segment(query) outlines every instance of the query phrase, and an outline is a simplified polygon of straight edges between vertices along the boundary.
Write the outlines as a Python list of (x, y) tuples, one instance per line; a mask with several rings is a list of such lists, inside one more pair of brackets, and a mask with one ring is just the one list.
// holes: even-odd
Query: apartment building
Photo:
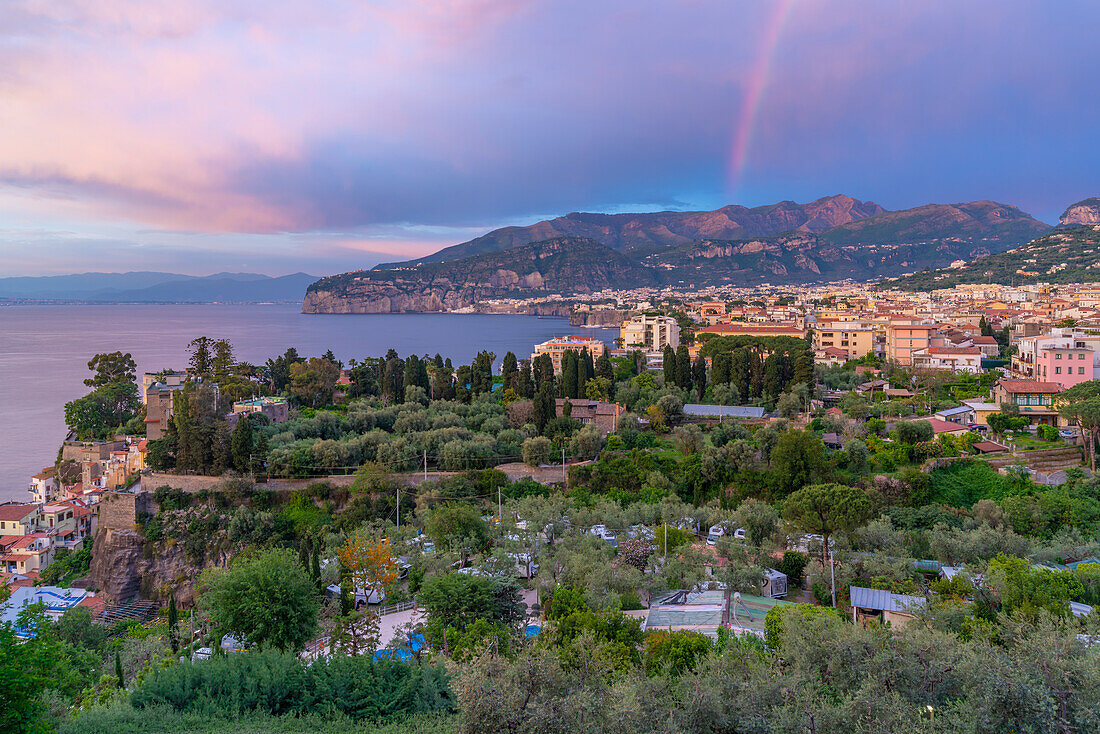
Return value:
[(25, 535), (35, 532), (39, 524), (40, 510), (37, 504), (10, 503), (0, 504), (0, 535)]
[(1100, 374), (1100, 334), (1089, 333), (1075, 329), (1053, 329), (1049, 333), (1023, 337), (1016, 341), (1017, 351), (1012, 357), (1009, 372), (1010, 376), (1022, 379), (1034, 379), (1051, 381), (1065, 387), (1089, 380)]
[(245, 414), (260, 413), (268, 417), (271, 423), (281, 423), (289, 420), (289, 404), (286, 398), (278, 397), (261, 397), (256, 399), (234, 402), (233, 409), (233, 414)]
[(551, 339), (535, 346), (531, 356), (532, 362), (542, 354), (547, 354), (551, 357), (555, 373), (560, 374), (562, 367), (562, 357), (566, 351), (580, 352), (586, 348), (594, 359), (606, 353), (607, 349), (605, 344), (597, 338), (575, 335)]
[(870, 353), (880, 353), (877, 341), (877, 329), (872, 326), (864, 326), (846, 322), (819, 322), (813, 332), (813, 347), (815, 352), (836, 349), (844, 351), (848, 359), (855, 359), (863, 357)]
[(681, 329), (676, 319), (666, 316), (647, 314), (643, 314), (624, 321), (620, 329), (620, 337), (624, 348), (629, 350), (639, 348), (647, 352), (660, 352), (666, 346), (670, 346), (675, 349), (679, 346)]
[(917, 351), (926, 350), (933, 345), (933, 339), (940, 328), (935, 324), (902, 324), (892, 323), (886, 327), (886, 358), (901, 365), (908, 366), (913, 365), (913, 353)]

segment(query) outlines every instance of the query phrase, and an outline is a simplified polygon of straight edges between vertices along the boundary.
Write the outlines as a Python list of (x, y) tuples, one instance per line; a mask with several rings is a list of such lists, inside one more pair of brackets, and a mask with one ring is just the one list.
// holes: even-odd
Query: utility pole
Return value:
[(562, 451), (562, 471), (563, 483), (567, 483), (566, 468), (566, 462), (565, 449), (563, 446)]
[(424, 481), (427, 481), (428, 477), (427, 476), (427, 465), (426, 448), (423, 453), (423, 473)]
[(835, 573), (835, 566), (832, 553), (831, 548), (828, 548), (828, 554), (830, 565), (831, 587), (831, 595), (832, 605), (835, 609), (836, 605)]
[(397, 530), (400, 534), (400, 484), (398, 483), (396, 488), (397, 506), (397, 511), (396, 509), (397, 517)]
[(502, 508), (501, 493), (501, 489), (502, 488), (498, 487), (498, 522), (502, 523)]

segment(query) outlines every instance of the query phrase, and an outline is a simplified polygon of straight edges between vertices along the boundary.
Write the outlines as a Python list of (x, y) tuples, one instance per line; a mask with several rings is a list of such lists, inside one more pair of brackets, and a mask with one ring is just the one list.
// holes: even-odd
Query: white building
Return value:
[(680, 326), (674, 318), (666, 316), (646, 314), (641, 314), (626, 321), (621, 325), (620, 334), (623, 347), (627, 349), (638, 348), (648, 352), (662, 351), (666, 345), (676, 349), (680, 344)]

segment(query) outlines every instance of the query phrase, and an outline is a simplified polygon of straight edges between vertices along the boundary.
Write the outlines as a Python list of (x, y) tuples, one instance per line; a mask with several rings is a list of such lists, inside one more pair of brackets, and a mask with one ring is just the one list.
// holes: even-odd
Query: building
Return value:
[(680, 325), (673, 317), (649, 314), (641, 314), (623, 322), (620, 329), (620, 338), (624, 349), (639, 348), (647, 352), (658, 352), (669, 346), (675, 349), (680, 345)]
[(1059, 422), (1058, 410), (1054, 405), (1054, 398), (1063, 388), (1055, 382), (1003, 379), (995, 384), (992, 391), (993, 402), (997, 404), (1008, 403), (1017, 405), (1021, 416), (1029, 418), (1031, 425), (1044, 424), (1058, 426)]
[(842, 350), (848, 359), (856, 359), (864, 357), (870, 353), (879, 354), (876, 342), (876, 331), (874, 327), (857, 325), (844, 322), (819, 322), (813, 333), (813, 344), (815, 351), (819, 350), (829, 355), (828, 349)]
[(45, 615), (50, 619), (56, 621), (68, 610), (79, 605), (91, 606), (90, 601), (95, 597), (95, 593), (82, 589), (68, 589), (57, 587), (43, 586), (45, 587), (20, 587), (15, 589), (9, 599), (0, 606), (0, 623), (7, 623), (12, 626), (17, 636), (26, 637), (29, 631), (21, 629), (18, 624), (19, 615), (23, 608), (32, 604), (45, 604)]
[(237, 415), (259, 413), (267, 416), (271, 423), (281, 423), (289, 420), (289, 404), (286, 398), (280, 397), (261, 397), (255, 399), (235, 402), (233, 406), (233, 413)]
[(684, 404), (683, 409), (684, 416), (699, 418), (710, 418), (722, 420), (729, 419), (759, 419), (764, 417), (766, 413), (765, 408), (754, 406), (728, 406), (693, 404)]
[(187, 378), (187, 373), (173, 370), (168, 370), (158, 373), (144, 373), (142, 377), (142, 389), (141, 394), (143, 403), (148, 403), (148, 394), (150, 389), (155, 385), (172, 389), (178, 389), (182, 387)]
[(37, 573), (49, 566), (53, 559), (55, 547), (54, 537), (44, 531), (22, 535), (0, 535), (0, 568), (6, 573), (22, 574)]
[(173, 413), (174, 393), (181, 388), (164, 386), (157, 383), (146, 389), (146, 416), (145, 420), (146, 430), (146, 436), (148, 440), (157, 440), (161, 438), (167, 433), (168, 425)]
[(886, 358), (901, 365), (908, 366), (913, 364), (913, 353), (933, 346), (933, 339), (939, 327), (932, 324), (889, 324), (886, 329)]
[(917, 369), (940, 370), (976, 374), (983, 372), (981, 365), (982, 355), (980, 348), (976, 346), (966, 347), (931, 346), (923, 349), (915, 350), (911, 353), (911, 365)]
[(36, 532), (39, 524), (40, 510), (37, 504), (5, 503), (0, 505), (0, 535), (26, 535)]
[(1100, 334), (1091, 333), (1078, 329), (1056, 328), (1045, 334), (1021, 337), (1016, 340), (1017, 352), (1012, 356), (1009, 368), (1009, 376), (1020, 379), (1036, 379), (1057, 382), (1065, 387), (1087, 380), (1100, 373)]
[(696, 331), (696, 343), (700, 341), (699, 336), (705, 334), (712, 334), (718, 336), (753, 336), (766, 337), (787, 336), (797, 338), (805, 338), (806, 334), (805, 329), (795, 323), (787, 322), (783, 323), (764, 324), (756, 323), (731, 323), (702, 327)]
[(850, 598), (853, 622), (861, 622), (875, 621), (883, 624), (889, 623), (895, 626), (902, 626), (912, 620), (927, 603), (924, 597), (896, 594), (883, 590), (852, 586), (850, 590)]
[(1053, 347), (1042, 350), (1035, 355), (1035, 366), (1034, 371), (1036, 379), (1056, 383), (1065, 388), (1094, 379), (1098, 371), (1094, 362), (1095, 354), (1090, 348)]
[(40, 504), (51, 501), (56, 497), (58, 490), (58, 483), (55, 474), (55, 469), (51, 466), (43, 469), (40, 473), (33, 476), (30, 488), (32, 496), (33, 502)]
[(616, 431), (619, 418), (626, 412), (626, 407), (613, 403), (583, 399), (571, 399), (557, 398), (556, 403), (556, 415), (560, 416), (564, 415), (564, 407), (566, 402), (570, 403), (570, 417), (584, 425), (594, 425), (604, 434)]
[(605, 344), (596, 338), (576, 335), (553, 338), (540, 344), (535, 345), (531, 358), (532, 362), (542, 354), (549, 354), (553, 363), (553, 369), (556, 374), (561, 374), (562, 357), (566, 351), (573, 351), (579, 353), (583, 350), (587, 349), (594, 359), (606, 353), (607, 349)]

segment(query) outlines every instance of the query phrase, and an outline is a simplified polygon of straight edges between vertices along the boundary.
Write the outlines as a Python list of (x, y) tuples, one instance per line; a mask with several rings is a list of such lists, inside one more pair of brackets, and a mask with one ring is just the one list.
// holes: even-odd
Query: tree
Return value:
[(635, 538), (619, 541), (617, 549), (618, 557), (626, 564), (635, 568), (639, 571), (644, 572), (654, 547), (651, 541), (641, 538)]
[(119, 688), (125, 688), (125, 678), (120, 655), (118, 651), (116, 651), (114, 660), (115, 674), (117, 679)]
[(114, 428), (122, 426), (139, 413), (142, 409), (136, 386), (133, 382), (111, 382), (97, 388), (87, 395), (65, 404), (65, 424), (82, 439), (106, 438)]
[(828, 465), (822, 440), (813, 432), (800, 430), (792, 430), (781, 433), (770, 455), (770, 465), (780, 493), (786, 495), (799, 489), (809, 483), (823, 479)]
[(372, 654), (378, 649), (380, 642), (380, 618), (374, 611), (367, 608), (360, 610), (351, 609), (348, 613), (342, 615), (337, 619), (332, 636), (332, 646), (334, 650), (349, 656), (356, 656), (366, 654)]
[(510, 389), (516, 389), (516, 382), (519, 371), (516, 355), (511, 351), (507, 351), (503, 358), (502, 365), (502, 388), (505, 392)]
[(578, 356), (576, 351), (572, 350), (566, 350), (562, 356), (561, 368), (562, 372), (561, 389), (563, 398), (575, 398), (579, 397), (579, 389)]
[(318, 602), (315, 587), (306, 570), (299, 565), (292, 551), (285, 549), (265, 549), (252, 554), (239, 555), (227, 569), (211, 569), (204, 573), (200, 586), (199, 604), (209, 615), (218, 633), (232, 635), (249, 644), (293, 652), (301, 651), (317, 627)]
[(898, 439), (901, 443), (912, 445), (930, 440), (934, 437), (934, 433), (931, 423), (925, 420), (917, 420), (913, 421), (900, 421), (896, 424), (896, 428)]
[(244, 414), (239, 417), (238, 422), (232, 433), (231, 444), (234, 468), (242, 474), (248, 473), (252, 465), (253, 433), (250, 416)]
[(702, 403), (707, 383), (707, 370), (706, 363), (701, 353), (692, 364), (692, 378), (698, 394), (698, 400)]
[(174, 654), (178, 652), (180, 639), (178, 621), (178, 612), (173, 590), (170, 594), (168, 614), (168, 625), (170, 646)]
[(790, 495), (784, 505), (784, 517), (806, 532), (823, 535), (822, 558), (826, 564), (830, 537), (838, 533), (850, 533), (865, 522), (872, 512), (872, 504), (866, 493), (860, 489), (834, 483), (808, 485)]
[(224, 380), (236, 369), (237, 365), (232, 344), (226, 339), (222, 338), (214, 341), (212, 348), (211, 369), (214, 376), (219, 380)]
[(488, 542), (488, 530), (477, 509), (473, 505), (458, 503), (451, 503), (432, 509), (425, 527), (427, 534), (442, 548), (453, 548), (461, 545), (464, 560), (472, 543), (474, 550), (479, 550)]
[(553, 379), (542, 381), (533, 400), (533, 416), (535, 425), (540, 433), (544, 432), (546, 425), (556, 417), (556, 405), (553, 387)]
[(136, 378), (136, 365), (130, 353), (117, 352), (95, 354), (88, 363), (88, 368), (94, 372), (93, 377), (84, 380), (85, 385), (95, 388), (114, 383), (133, 383)]
[(595, 377), (609, 380), (609, 384), (614, 385), (614, 369), (610, 359), (606, 351), (595, 360)]
[(188, 344), (189, 356), (189, 365), (191, 372), (197, 375), (207, 375), (211, 373), (213, 369), (213, 353), (214, 341), (208, 337), (201, 336), (194, 339)]
[(802, 401), (794, 391), (789, 391), (782, 394), (776, 404), (776, 412), (785, 419), (792, 420), (798, 417), (802, 411)]
[(540, 436), (525, 439), (522, 448), (522, 457), (525, 464), (536, 467), (545, 464), (551, 463), (555, 457), (555, 451), (553, 443), (550, 439)]
[(676, 349), (676, 385), (685, 390), (690, 390), (692, 387), (692, 375), (690, 355), (686, 345), (682, 344)]
[(356, 588), (364, 590), (368, 598), (389, 588), (397, 579), (397, 562), (388, 539), (377, 537), (360, 531), (347, 539), (336, 553), (343, 567), (347, 569)]
[(670, 345), (666, 345), (663, 349), (662, 354), (662, 368), (665, 386), (669, 387), (673, 386), (677, 383), (676, 352)]
[(744, 529), (746, 540), (757, 549), (774, 536), (778, 530), (779, 514), (772, 506), (760, 500), (751, 498), (742, 501), (735, 511), (734, 520), (737, 526)]
[(1096, 445), (1100, 435), (1100, 380), (1092, 380), (1072, 386), (1057, 395), (1055, 402), (1061, 416), (1077, 426), (1087, 450), (1092, 471), (1096, 472)]
[(327, 404), (331, 401), (333, 389), (340, 376), (340, 370), (337, 365), (321, 358), (310, 358), (308, 362), (295, 364), (290, 367), (291, 393), (302, 403), (314, 406)]
[[(305, 361), (298, 354), (296, 348), (290, 347), (282, 356), (272, 359), (268, 359), (265, 364), (265, 368), (270, 380), (272, 390), (277, 393), (281, 393), (289, 386), (291, 378), (290, 372), (292, 365)], [(365, 375), (360, 374), (360, 385)]]
[(476, 574), (445, 573), (427, 577), (416, 599), (431, 621), (443, 628), (462, 630), (480, 620), (515, 628), (524, 618), (525, 607), (518, 586), (513, 578), (500, 576), (492, 578)]

